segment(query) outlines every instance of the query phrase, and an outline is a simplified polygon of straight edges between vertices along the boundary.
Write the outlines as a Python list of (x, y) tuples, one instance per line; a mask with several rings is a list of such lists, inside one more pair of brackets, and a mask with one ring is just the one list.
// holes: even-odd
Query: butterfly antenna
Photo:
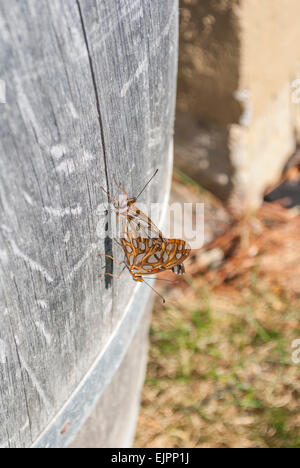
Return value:
[(147, 279), (158, 281), (163, 281), (174, 284), (174, 283), (178, 283), (178, 278), (177, 278), (174, 280), (170, 280), (162, 278), (154, 278), (148, 277)]
[(100, 188), (102, 189), (104, 193), (106, 193), (108, 197), (119, 205), (121, 203), (107, 191), (101, 186)]
[(162, 300), (162, 301), (164, 305), (166, 301), (165, 300), (163, 296), (158, 293), (158, 291), (157, 291), (149, 284), (144, 280), (144, 283), (156, 293)]
[(136, 200), (138, 199), (150, 183), (156, 175), (158, 173), (158, 169), (156, 169), (156, 170), (152, 176), (141, 191), (136, 198)]

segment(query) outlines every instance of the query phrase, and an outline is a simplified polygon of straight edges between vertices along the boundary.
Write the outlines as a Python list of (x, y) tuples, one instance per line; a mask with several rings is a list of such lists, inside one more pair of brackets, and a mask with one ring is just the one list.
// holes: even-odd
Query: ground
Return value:
[[(189, 190), (192, 196), (205, 200), (209, 242), (202, 250), (192, 252), (184, 279), (177, 285), (160, 282), (156, 285), (167, 300), (164, 306), (158, 297), (155, 305), (151, 327), (148, 369), (135, 443), (135, 447), (148, 447), (187, 448), (191, 447), (230, 448), (247, 447), (300, 448), (300, 418), (299, 407), (300, 385), (300, 365), (293, 362), (293, 342), (300, 337), (300, 237), (300, 220), (298, 207), (288, 210), (277, 204), (264, 204), (257, 214), (249, 214), (242, 220), (231, 220), (224, 215), (223, 208), (208, 195), (181, 177), (175, 176), (173, 194)], [(216, 235), (211, 235), (215, 224)]]

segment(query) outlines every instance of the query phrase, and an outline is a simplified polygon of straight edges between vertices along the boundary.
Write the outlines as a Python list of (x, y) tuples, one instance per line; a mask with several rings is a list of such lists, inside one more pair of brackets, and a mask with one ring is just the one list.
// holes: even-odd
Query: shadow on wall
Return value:
[(175, 163), (178, 168), (192, 177), (224, 201), (228, 200), (232, 191), (232, 179), (234, 170), (229, 157), (228, 138), (228, 125), (234, 122), (238, 123), (242, 112), (240, 103), (232, 97), (238, 87), (239, 79), (240, 45), (238, 22), (234, 11), (237, 1), (226, 2), (196, 1), (187, 1), (181, 0), (181, 7), (179, 72), (178, 83), (177, 113), (175, 139)]
[[(295, 116), (300, 109), (300, 103), (292, 105), (293, 84), (297, 75), (297, 66), (300, 54), (295, 44), (299, 43), (300, 33), (295, 18), (300, 12), (300, 3), (293, 0), (287, 5), (283, 0), (250, 3), (245, 0), (180, 0), (180, 42), (175, 150), (175, 165), (207, 189), (211, 191), (237, 213), (249, 208), (256, 209), (261, 203), (265, 189), (279, 178), (285, 164), (295, 151), (297, 129), (300, 124)], [(278, 37), (278, 29), (284, 34), (284, 45)]]

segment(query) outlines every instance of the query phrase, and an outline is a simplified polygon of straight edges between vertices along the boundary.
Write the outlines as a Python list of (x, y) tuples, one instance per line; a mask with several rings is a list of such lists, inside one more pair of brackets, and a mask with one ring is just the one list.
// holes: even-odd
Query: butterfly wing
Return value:
[(131, 237), (129, 234), (125, 237), (121, 238), (122, 245), (125, 255), (126, 260), (126, 264), (131, 273), (133, 272), (139, 275), (143, 275), (152, 274), (160, 271), (161, 263), (161, 257), (159, 253), (160, 246), (158, 246), (158, 241), (155, 239), (149, 239), (141, 237), (137, 238)]
[(183, 274), (184, 270), (183, 261), (190, 255), (190, 248), (185, 241), (177, 239), (164, 239), (161, 241), (160, 239), (134, 238), (128, 234), (126, 238), (121, 239), (126, 259), (126, 263), (129, 270), (139, 275), (146, 275), (158, 273), (163, 271), (170, 270), (177, 274)]
[(122, 232), (126, 231), (126, 225), (130, 232), (132, 237), (138, 238), (142, 237), (144, 238), (161, 239), (162, 241), (163, 237), (162, 233), (157, 227), (148, 216), (135, 206), (135, 204), (131, 204), (128, 208), (126, 212), (120, 214), (122, 226), (121, 227)]
[(163, 255), (163, 260), (162, 267), (166, 270), (171, 269), (174, 273), (179, 274), (183, 274), (185, 271), (183, 264), (183, 262), (187, 259), (190, 254), (191, 249), (189, 245), (183, 240), (179, 239), (165, 239), (166, 246)]

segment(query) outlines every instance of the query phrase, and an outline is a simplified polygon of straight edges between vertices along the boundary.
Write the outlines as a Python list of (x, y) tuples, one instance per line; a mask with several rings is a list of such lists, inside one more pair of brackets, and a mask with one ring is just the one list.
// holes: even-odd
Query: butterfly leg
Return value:
[(116, 263), (116, 264), (120, 265), (124, 264), (124, 261), (120, 262), (113, 257), (109, 255), (105, 254), (98, 254), (98, 256), (103, 256), (110, 259)]
[(128, 198), (128, 194), (125, 189), (122, 188), (117, 182), (115, 176), (113, 176), (114, 181), (118, 189), (119, 188), (126, 196), (126, 198)]
[(100, 277), (107, 276), (111, 277), (115, 279), (120, 279), (120, 278), (124, 271), (126, 267), (124, 267), (119, 275), (115, 275), (110, 273), (105, 273), (101, 275), (98, 276)]
[(130, 270), (132, 269), (128, 268), (130, 273), (131, 274), (133, 279), (137, 282), (144, 282), (144, 279), (140, 276), (136, 275), (133, 271)]
[(101, 188), (104, 192), (105, 193), (107, 194), (110, 199), (114, 201), (117, 205), (120, 205), (120, 202), (108, 192), (101, 186)]
[[(117, 183), (115, 176), (113, 176), (114, 181), (118, 189), (122, 191), (125, 195), (123, 201), (127, 200), (130, 201), (134, 200), (135, 203), (135, 199), (129, 199), (128, 192)], [(119, 214), (117, 214), (117, 224), (119, 224)], [(119, 204), (120, 206), (120, 203)]]

